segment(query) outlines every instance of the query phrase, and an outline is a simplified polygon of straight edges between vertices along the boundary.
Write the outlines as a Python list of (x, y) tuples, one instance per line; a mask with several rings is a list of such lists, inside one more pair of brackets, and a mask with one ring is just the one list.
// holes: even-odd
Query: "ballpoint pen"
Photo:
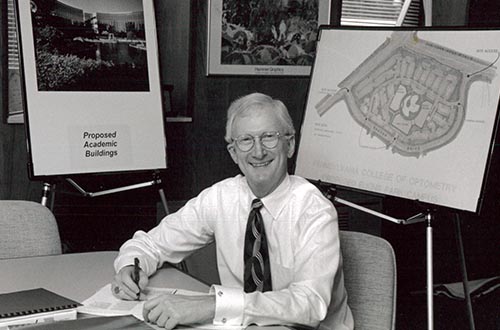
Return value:
[(134, 258), (134, 267), (133, 276), (132, 278), (135, 284), (139, 287), (139, 291), (137, 294), (137, 300), (139, 300), (140, 296), (140, 290), (139, 283), (140, 277), (139, 273), (140, 269), (139, 260), (136, 256), (136, 258)]

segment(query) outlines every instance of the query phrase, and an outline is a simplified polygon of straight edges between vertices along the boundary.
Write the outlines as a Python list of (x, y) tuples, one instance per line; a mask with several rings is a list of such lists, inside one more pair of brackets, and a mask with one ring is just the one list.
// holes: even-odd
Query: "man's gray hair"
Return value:
[(232, 102), (228, 109), (227, 114), (226, 131), (225, 138), (226, 142), (231, 143), (232, 141), (232, 132), (233, 124), (236, 118), (242, 116), (250, 110), (256, 108), (268, 108), (274, 110), (284, 130), (283, 134), (291, 135), (295, 134), (295, 129), (287, 108), (282, 101), (273, 98), (267, 95), (260, 93), (253, 93), (239, 98)]

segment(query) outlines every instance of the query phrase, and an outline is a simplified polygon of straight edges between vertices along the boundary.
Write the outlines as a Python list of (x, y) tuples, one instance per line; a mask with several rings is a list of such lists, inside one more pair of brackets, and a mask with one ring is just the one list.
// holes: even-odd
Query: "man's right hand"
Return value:
[(127, 300), (142, 300), (145, 298), (142, 292), (147, 286), (148, 282), (148, 276), (144, 271), (140, 270), (139, 273), (139, 280), (138, 285), (133, 281), (134, 265), (129, 265), (131, 266), (126, 266), (119, 270), (119, 271), (114, 277), (111, 287), (112, 292), (114, 296), (120, 299)]

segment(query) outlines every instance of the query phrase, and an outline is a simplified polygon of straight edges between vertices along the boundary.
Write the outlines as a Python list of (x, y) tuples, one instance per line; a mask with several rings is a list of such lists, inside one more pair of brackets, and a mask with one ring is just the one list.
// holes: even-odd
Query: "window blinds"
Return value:
[[(404, 4), (404, 0), (342, 0), (341, 23), (342, 26), (395, 26)], [(402, 26), (418, 26), (419, 24), (421, 9), (421, 0), (412, 0), (407, 10)]]

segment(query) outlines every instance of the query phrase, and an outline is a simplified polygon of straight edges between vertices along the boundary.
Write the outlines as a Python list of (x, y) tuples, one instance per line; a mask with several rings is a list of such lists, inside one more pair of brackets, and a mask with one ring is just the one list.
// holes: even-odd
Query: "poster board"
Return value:
[(403, 198), (455, 209), (477, 212), (491, 153), (496, 126), (500, 87), (500, 31), (495, 30), (377, 29), (322, 27), (308, 95), (298, 151), (295, 173), (304, 177), (358, 190)]
[(30, 162), (30, 174), (33, 178), (48, 176), (165, 169), (167, 165), (166, 146), (155, 19), (152, 0), (105, 1), (95, 0), (66, 0), (44, 1), (16, 0), (19, 31), (24, 105)]

